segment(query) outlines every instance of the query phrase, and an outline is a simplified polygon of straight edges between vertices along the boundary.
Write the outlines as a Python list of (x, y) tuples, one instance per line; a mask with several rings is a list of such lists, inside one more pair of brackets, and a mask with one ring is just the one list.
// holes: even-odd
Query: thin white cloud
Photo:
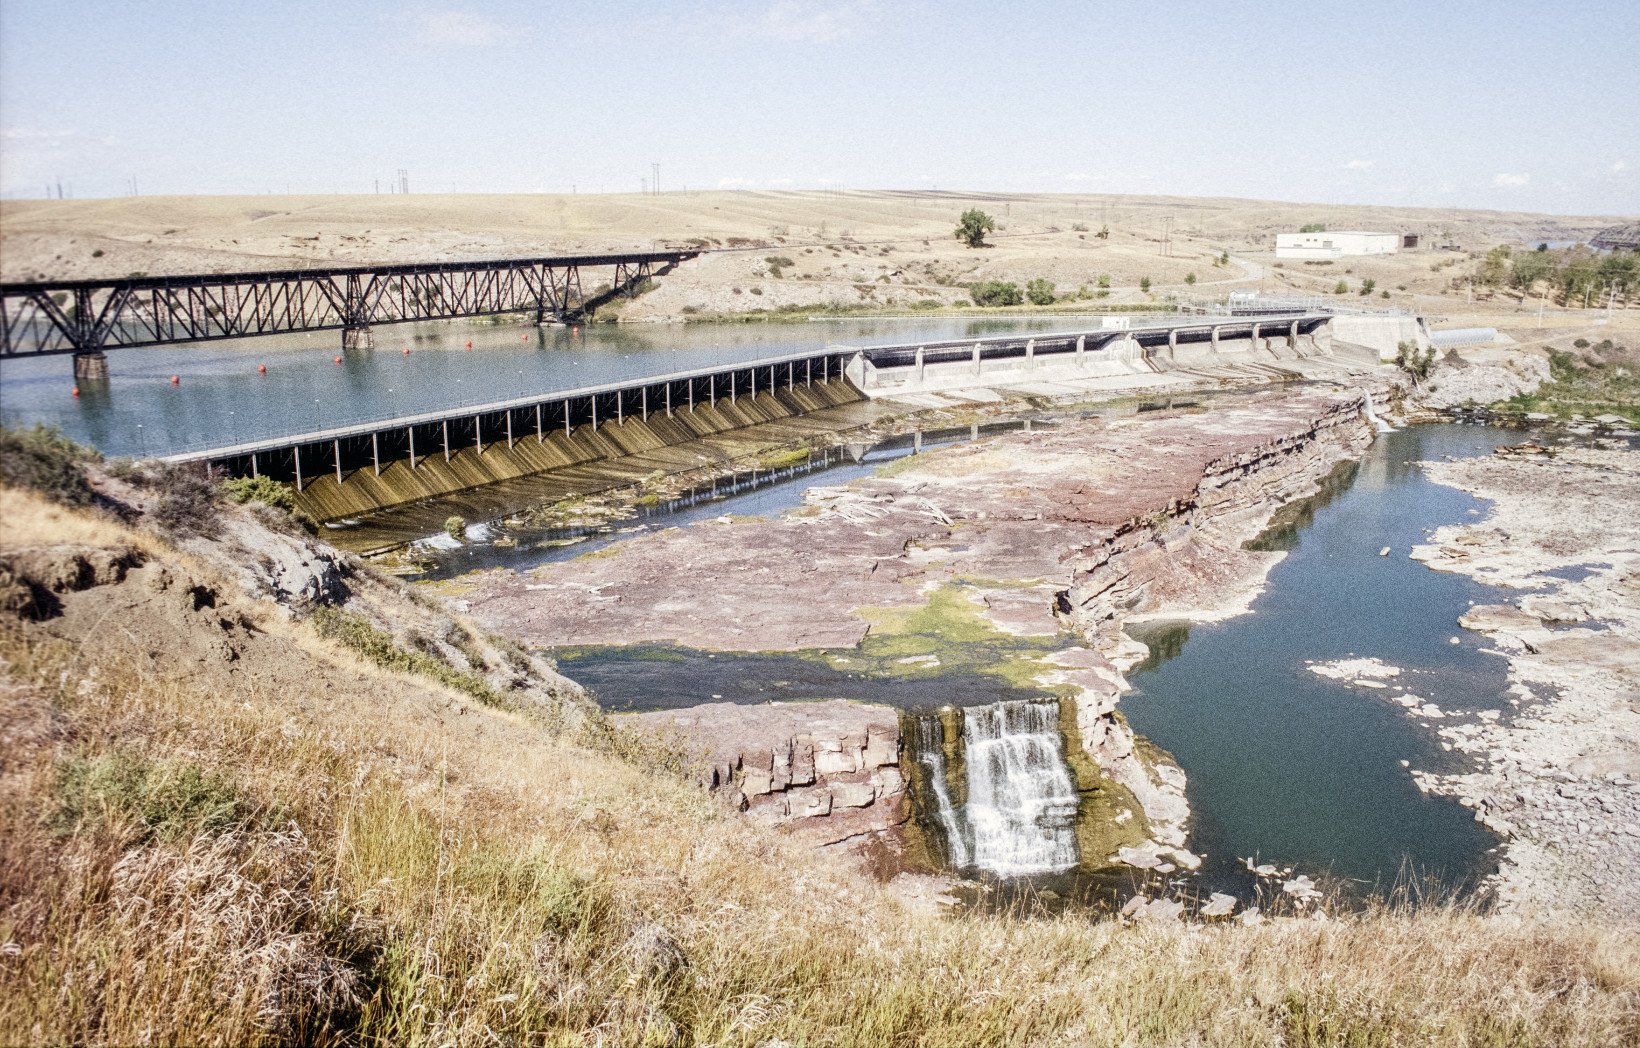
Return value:
[(498, 23), (477, 13), (454, 9), (416, 11), (409, 14), (409, 41), (412, 46), (425, 49), (460, 48), (484, 48), (498, 43), (505, 37), (505, 28)]
[(829, 43), (855, 34), (875, 19), (877, 12), (876, 0), (777, 0), (760, 13), (742, 24), (742, 29), (749, 34), (789, 43)]
[(748, 179), (740, 177), (726, 177), (718, 180), (718, 188), (725, 189), (740, 189), (749, 188), (758, 184), (755, 180)]
[(76, 136), (78, 132), (71, 130), (51, 130), (27, 127), (0, 128), (0, 140), (21, 143), (56, 143)]
[(1374, 167), (1374, 161), (1367, 159), (1351, 159), (1342, 166), (1349, 170), (1366, 170)]
[(1520, 187), (1529, 184), (1531, 180), (1531, 175), (1524, 173), (1500, 173), (1493, 177), (1492, 184), (1496, 187), (1503, 188)]

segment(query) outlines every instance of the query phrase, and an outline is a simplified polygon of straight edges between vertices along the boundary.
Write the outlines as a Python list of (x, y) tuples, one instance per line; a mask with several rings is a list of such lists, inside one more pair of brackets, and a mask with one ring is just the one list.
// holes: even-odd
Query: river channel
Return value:
[[(1406, 767), (1452, 771), (1458, 758), (1441, 749), (1434, 728), (1501, 705), (1506, 665), (1480, 637), (1457, 628), (1456, 620), (1470, 604), (1496, 601), (1496, 594), (1463, 576), (1431, 571), (1407, 555), (1440, 525), (1475, 519), (1485, 505), (1463, 492), (1430, 483), (1415, 465), (1420, 460), (1485, 454), (1520, 435), (1480, 426), (1438, 425), (1382, 434), (1361, 463), (1340, 469), (1320, 494), (1282, 512), (1257, 544), (1288, 552), (1249, 614), (1214, 624), (1147, 622), (1131, 629), (1152, 648), (1152, 657), (1129, 674), (1134, 687), (1120, 705), (1135, 730), (1175, 756), (1189, 777), (1192, 849), (1206, 856), (1192, 886), (1250, 896), (1253, 883), (1241, 860), (1250, 856), (1372, 891), (1411, 874), (1461, 890), (1493, 869), (1496, 840), (1454, 801), (1420, 795)], [(753, 703), (846, 697), (922, 712), (951, 704), (970, 707), (1050, 697), (1013, 667), (1080, 643), (1068, 633), (1051, 639), (998, 636), (958, 643), (939, 635), (937, 616), (926, 636), (898, 636), (880, 647), (871, 635), (859, 650), (742, 654), (653, 645), (556, 651), (562, 669), (615, 710), (657, 709), (715, 701)], [(862, 461), (817, 462), (813, 472), (771, 477), (745, 490), (607, 528), (597, 535), (437, 551), (433, 575), (447, 577), (471, 567), (527, 569), (647, 530), (731, 514), (776, 514), (799, 504), (810, 486), (842, 482), (911, 450), (903, 441), (869, 451)], [(1403, 669), (1393, 688), (1367, 690), (1316, 675), (1307, 664), (1368, 656)], [(1449, 719), (1421, 723), (1391, 699), (1411, 692), (1444, 710)], [(1039, 886), (1082, 891), (1087, 885), (1061, 876), (1035, 878)], [(919, 666), (906, 652), (934, 657), (937, 666)]]

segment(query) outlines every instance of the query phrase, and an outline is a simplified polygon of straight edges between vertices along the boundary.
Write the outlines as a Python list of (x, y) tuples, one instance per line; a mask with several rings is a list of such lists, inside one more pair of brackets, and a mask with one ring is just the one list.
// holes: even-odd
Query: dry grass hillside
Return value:
[(227, 506), (209, 488), (75, 463), (59, 446), (27, 446), (33, 469), (8, 473), (51, 492), (0, 488), (0, 1043), (739, 1045), (1625, 1045), (1640, 1039), (1640, 941), (1633, 929), (1551, 924), (1440, 905), (1241, 925), (935, 913), (828, 855), (812, 853), (720, 806), (686, 778), (673, 754), (628, 740), (550, 669), (312, 542), (268, 505)]
[[(633, 195), (258, 197), (123, 198), (91, 201), (11, 201), (0, 210), (0, 275), (9, 280), (240, 270), (291, 266), (591, 252), (693, 244), (725, 250), (687, 264), (627, 310), (623, 320), (655, 320), (785, 308), (927, 309), (966, 299), (970, 282), (1048, 280), (1061, 296), (1083, 289), (1095, 298), (1104, 277), (1113, 302), (1145, 301), (1164, 291), (1221, 290), (1230, 284), (1329, 294), (1342, 279), (1354, 290), (1369, 277), (1394, 305), (1448, 292), (1454, 267), (1493, 243), (1585, 239), (1614, 222), (1610, 217), (1282, 203), (1235, 199), (869, 191), (823, 192), (723, 191)], [(1404, 255), (1315, 266), (1273, 259), (1273, 234), (1311, 223), (1421, 234), (1426, 248)], [(985, 249), (969, 250), (952, 237), (958, 214), (973, 206), (992, 214), (1001, 227)], [(1218, 263), (1224, 253), (1245, 261)]]

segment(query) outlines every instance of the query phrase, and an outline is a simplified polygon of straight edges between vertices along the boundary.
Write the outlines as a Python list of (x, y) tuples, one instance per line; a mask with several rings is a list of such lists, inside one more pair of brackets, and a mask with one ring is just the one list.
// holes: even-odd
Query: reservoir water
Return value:
[(842, 319), (806, 322), (597, 325), (566, 327), (462, 321), (377, 326), (374, 349), (342, 352), (338, 331), (108, 351), (109, 380), (84, 383), (76, 399), (69, 356), (0, 360), (0, 420), (9, 427), (43, 422), (111, 456), (170, 454), (447, 408), (454, 408), (825, 348), (828, 343), (859, 344), (976, 337), (1013, 332), (1097, 326), (1096, 318), (1059, 316)]

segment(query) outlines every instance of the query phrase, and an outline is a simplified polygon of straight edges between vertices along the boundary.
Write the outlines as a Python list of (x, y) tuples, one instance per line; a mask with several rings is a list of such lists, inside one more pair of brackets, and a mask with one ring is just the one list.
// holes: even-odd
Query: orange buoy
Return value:
[(343, 361), (343, 357), (339, 355), (334, 357), (334, 364), (340, 365)]
[(180, 378), (176, 375), (172, 375), (170, 378), (170, 383), (175, 386), (180, 384)]
[(267, 370), (265, 364), (258, 364), (258, 373), (266, 375)]
[(409, 355), (411, 351), (410, 351), (409, 347), (404, 347), (402, 351), (404, 355)]
[(77, 386), (73, 387), (71, 392), (73, 397), (78, 398), (81, 394), (80, 388)]
[(527, 341), (527, 335), (521, 333), (520, 337), (520, 341), (523, 342)]
[(471, 340), (467, 340), (465, 344), (465, 348), (470, 351), (473, 347), (473, 344)]

